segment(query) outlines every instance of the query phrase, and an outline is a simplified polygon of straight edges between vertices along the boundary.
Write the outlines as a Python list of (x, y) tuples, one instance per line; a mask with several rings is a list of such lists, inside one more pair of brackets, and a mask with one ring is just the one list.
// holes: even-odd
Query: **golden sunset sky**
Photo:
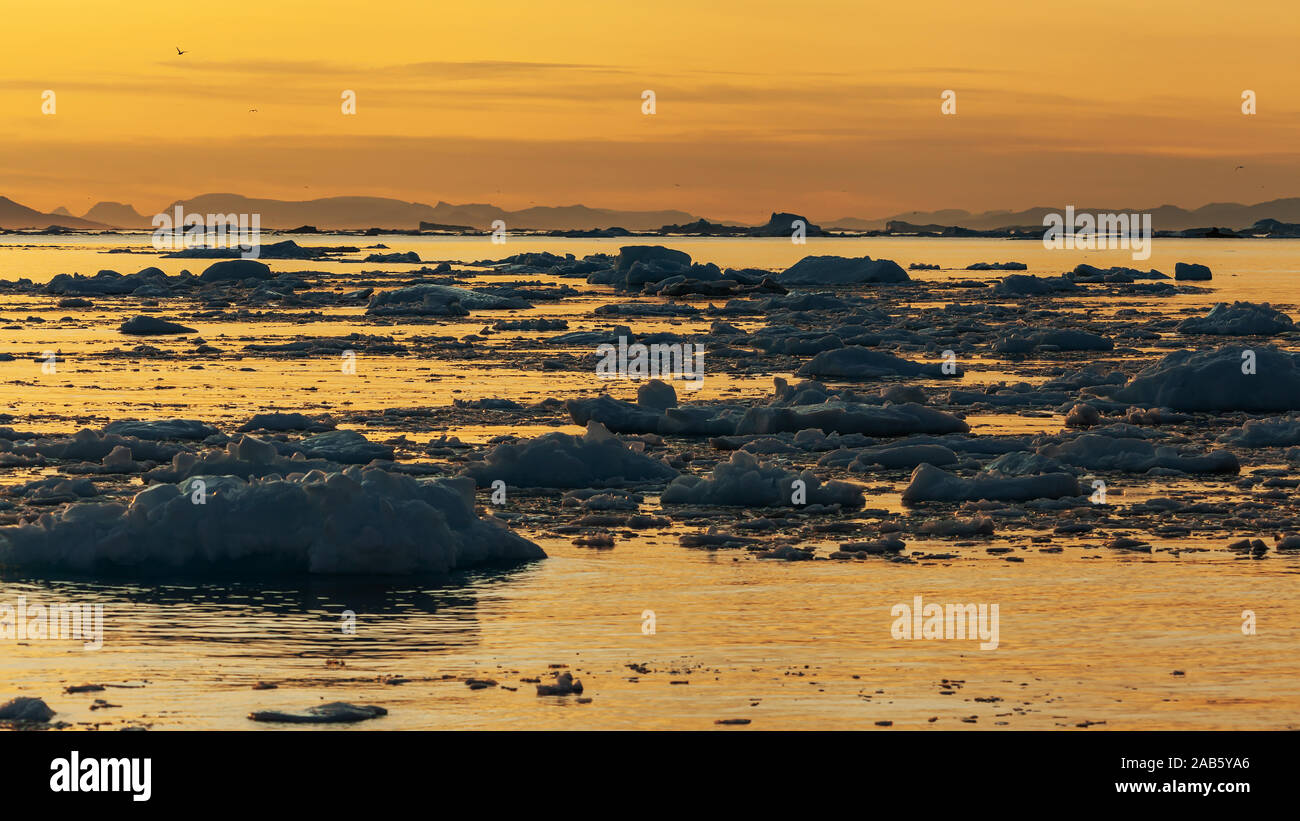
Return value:
[[(100, 199), (128, 202), (147, 215), (176, 199), (214, 191), (300, 200), (357, 193), (426, 202), (490, 202), (507, 208), (581, 203), (595, 207), (684, 210), (712, 218), (760, 222), (771, 210), (790, 210), (821, 220), (953, 207), (973, 210), (1071, 204), (1131, 208), (1300, 196), (1300, 13), (1292, 0), (1244, 3), (1094, 0), (1086, 4), (953, 0), (918, 3), (817, 1), (495, 2), (236, 0), (197, 6), (147, 0), (131, 3), (45, 1), (7, 5), (0, 41), (0, 194), (45, 211), (63, 205), (78, 215)], [(939, 113), (944, 89), (957, 92), (957, 116)], [(1258, 94), (1258, 115), (1240, 113), (1245, 88)], [(344, 89), (357, 92), (357, 115), (339, 110)], [(657, 94), (657, 114), (641, 114), (641, 92)], [(41, 114), (41, 93), (55, 91), (57, 113)]]

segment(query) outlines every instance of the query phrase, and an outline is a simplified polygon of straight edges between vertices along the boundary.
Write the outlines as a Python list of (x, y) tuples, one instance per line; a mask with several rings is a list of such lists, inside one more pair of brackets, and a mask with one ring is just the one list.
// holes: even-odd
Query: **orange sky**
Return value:
[[(0, 194), (45, 211), (61, 205), (80, 215), (97, 200), (125, 200), (147, 215), (178, 198), (216, 191), (295, 199), (365, 193), (426, 202), (489, 202), (509, 208), (580, 203), (613, 208), (678, 208), (714, 218), (760, 221), (772, 210), (792, 210), (820, 220), (952, 207), (974, 210), (1068, 204), (1131, 207), (1300, 196), (1300, 13), (1292, 0), (1243, 4), (1095, 0), (1086, 4), (953, 0), (919, 3), (660, 0), (656, 3), (495, 0), (491, 4), (400, 0), (370, 4), (324, 0), (233, 0), (200, 8), (147, 0), (128, 5), (46, 0), (6, 9), (0, 37)], [(1258, 115), (1241, 114), (1242, 89), (1258, 92)], [(940, 114), (940, 93), (957, 91), (957, 116)], [(342, 90), (356, 90), (358, 114), (340, 113)], [(657, 114), (641, 114), (642, 90), (657, 92)], [(41, 115), (41, 92), (55, 90), (57, 114)]]

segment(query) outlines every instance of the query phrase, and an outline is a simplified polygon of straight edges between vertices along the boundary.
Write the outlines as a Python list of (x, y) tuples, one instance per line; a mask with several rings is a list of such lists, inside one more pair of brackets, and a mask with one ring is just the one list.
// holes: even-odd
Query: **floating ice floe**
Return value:
[[(780, 336), (757, 336), (754, 341), (757, 346), (767, 353), (800, 356), (817, 354), (825, 351), (844, 347), (845, 341), (838, 335), (813, 331), (811, 332), (801, 332)], [(873, 336), (869, 341), (874, 344), (879, 342), (879, 336)]]
[(45, 573), (104, 573), (151, 575), (200, 573), (389, 575), (438, 574), (475, 565), (545, 558), (541, 548), (492, 519), (479, 519), (474, 510), (473, 483), (466, 479), (422, 481), (376, 469), (351, 468), (339, 473), (312, 472), (288, 477), (246, 481), (232, 476), (197, 476), (182, 484), (156, 484), (137, 494), (129, 503), (85, 502), (43, 515), (34, 523), (0, 529), (0, 566)]
[(182, 419), (163, 419), (159, 420), (124, 420), (111, 422), (102, 429), (105, 434), (117, 434), (122, 436), (152, 441), (181, 440), (202, 440), (219, 433), (217, 429), (198, 420)]
[[(860, 487), (846, 482), (832, 481), (824, 484), (810, 471), (795, 474), (780, 467), (763, 465), (752, 454), (736, 450), (729, 461), (717, 463), (710, 478), (682, 475), (672, 481), (660, 496), (664, 504), (691, 504), (776, 507), (792, 505), (795, 498), (803, 498), (803, 504), (839, 505), (848, 508), (861, 508), (865, 501)], [(797, 492), (796, 481), (802, 481), (805, 496), (801, 497)]]
[[(247, 479), (254, 477), (281, 476), (306, 473), (313, 470), (329, 472), (337, 469), (339, 464), (364, 464), (372, 460), (363, 457), (392, 458), (392, 450), (368, 442), (352, 431), (342, 438), (329, 438), (319, 444), (318, 453), (328, 453), (338, 459), (324, 457), (309, 459), (301, 444), (265, 440), (246, 435), (226, 443), (225, 449), (196, 453), (185, 451), (173, 456), (169, 465), (159, 466), (145, 474), (146, 481), (175, 483), (191, 477), (208, 475), (231, 476)], [(317, 439), (310, 436), (304, 443)]]
[(334, 429), (335, 423), (329, 417), (311, 417), (301, 413), (281, 413), (272, 412), (256, 414), (247, 422), (236, 429), (241, 432), (258, 430), (275, 431), (308, 431), (321, 432)]
[(1040, 390), (1053, 391), (1064, 389), (1073, 390), (1100, 385), (1122, 385), (1127, 382), (1127, 376), (1122, 372), (1117, 370), (1108, 372), (1102, 365), (1092, 363), (1077, 371), (1069, 371), (1045, 382), (1040, 385)]
[(835, 379), (876, 379), (893, 376), (946, 378), (963, 376), (961, 367), (952, 366), (950, 374), (943, 370), (944, 363), (918, 363), (880, 351), (858, 346), (852, 346), (821, 352), (798, 370), (798, 375)]
[(721, 279), (721, 273), (716, 265), (692, 265), (691, 257), (684, 252), (660, 246), (622, 246), (611, 268), (604, 268), (588, 273), (587, 282), (594, 284), (608, 284), (621, 291), (639, 291), (647, 284), (658, 283), (676, 276), (703, 281)]
[(375, 253), (367, 255), (362, 262), (369, 263), (406, 263), (419, 264), (421, 260), (417, 252), (413, 251), (407, 252)]
[(1240, 447), (1253, 448), (1300, 445), (1300, 418), (1292, 417), (1275, 417), (1266, 419), (1247, 420), (1241, 427), (1228, 430), (1219, 437), (1219, 441)]
[(291, 356), (308, 356), (317, 355), (338, 356), (348, 351), (373, 355), (379, 355), (403, 353), (407, 350), (405, 346), (395, 342), (393, 337), (389, 336), (363, 334), (355, 332), (344, 336), (332, 337), (312, 337), (281, 343), (251, 343), (244, 346), (244, 350), (253, 353), (285, 354)]
[(873, 436), (899, 436), (917, 433), (968, 433), (969, 427), (965, 421), (951, 414), (911, 402), (879, 405), (825, 398), (829, 395), (809, 388), (795, 396), (816, 401), (806, 405), (785, 405), (792, 400), (779, 397), (769, 407), (705, 406), (658, 409), (616, 400), (608, 396), (566, 401), (565, 405), (576, 424), (583, 425), (594, 419), (617, 433), (655, 433), (663, 435), (721, 436), (792, 433), (815, 429), (824, 434), (861, 434)]
[(935, 537), (968, 537), (978, 535), (992, 535), (995, 531), (994, 522), (992, 518), (985, 516), (975, 516), (969, 519), (931, 519), (922, 523), (918, 530), (919, 534)]
[(240, 281), (248, 279), (264, 280), (271, 279), (273, 275), (266, 263), (251, 259), (231, 259), (214, 263), (204, 270), (198, 279), (205, 282)]
[(493, 330), (502, 331), (510, 330), (519, 331), (543, 331), (566, 330), (568, 326), (568, 321), (561, 319), (531, 318), (529, 319), (507, 320), (498, 320), (491, 326)]
[(994, 288), (994, 294), (1001, 296), (1034, 296), (1055, 293), (1080, 291), (1084, 290), (1071, 279), (1065, 276), (1050, 278), (1028, 275), (1012, 274), (1002, 279)]
[(135, 274), (124, 275), (110, 270), (101, 270), (93, 277), (85, 277), (78, 274), (60, 274), (55, 276), (43, 287), (47, 293), (61, 295), (103, 296), (132, 294), (139, 290), (167, 290), (169, 279), (163, 271), (155, 267), (148, 267)]
[(724, 435), (734, 433), (743, 410), (733, 407), (686, 407), (659, 409), (626, 402), (604, 395), (588, 399), (570, 399), (565, 401), (565, 406), (575, 424), (586, 426), (594, 420), (614, 432), (639, 434), (648, 433), (684, 435)]
[(916, 433), (944, 434), (969, 432), (969, 426), (965, 421), (951, 414), (914, 403), (889, 404), (881, 406), (833, 400), (821, 404), (789, 407), (756, 407), (748, 409), (733, 431), (738, 434), (767, 434), (783, 432), (799, 432), (810, 428), (832, 433), (845, 434), (858, 433), (871, 436), (899, 436)]
[(1212, 274), (1210, 269), (1206, 265), (1191, 263), (1177, 262), (1175, 265), (1175, 280), (1196, 281), (1207, 281), (1212, 279)]
[(372, 296), (365, 313), (375, 316), (463, 316), (474, 310), (526, 309), (532, 307), (530, 303), (520, 298), (500, 296), (483, 291), (447, 285), (425, 283), (388, 291), (378, 292)]
[(42, 699), (33, 697), (16, 697), (0, 705), (0, 721), (46, 723), (55, 713)]
[(909, 504), (928, 501), (958, 502), (983, 500), (1000, 501), (1022, 501), (1031, 499), (1073, 497), (1079, 495), (1079, 482), (1070, 473), (1055, 473), (1015, 476), (1006, 476), (985, 472), (971, 478), (964, 478), (929, 464), (921, 464), (913, 471), (908, 487), (902, 492), (902, 501)]
[(1273, 308), (1269, 303), (1258, 304), (1240, 301), (1231, 304), (1217, 303), (1206, 316), (1186, 319), (1178, 325), (1177, 330), (1184, 334), (1224, 335), (1235, 336), (1273, 335), (1294, 330), (1293, 320), (1286, 314)]
[(979, 262), (967, 266), (966, 270), (988, 271), (989, 270), (1028, 270), (1027, 264), (1020, 262), (1011, 261), (1009, 262)]
[(562, 671), (554, 674), (554, 681), (548, 684), (538, 683), (536, 687), (537, 696), (581, 694), (584, 690), (583, 684), (568, 671)]
[(1222, 411), (1269, 412), (1300, 410), (1300, 358), (1271, 346), (1248, 347), (1234, 345), (1210, 351), (1176, 351), (1135, 375), (1129, 383), (1110, 397), (1115, 401), (1187, 411), (1217, 412)]
[(1102, 269), (1086, 264), (1078, 264), (1071, 273), (1071, 277), (1077, 282), (1090, 282), (1123, 283), (1141, 279), (1156, 280), (1164, 280), (1169, 279), (1168, 275), (1154, 269), (1144, 272), (1136, 269), (1120, 266), (1116, 266), (1106, 269)]
[(69, 474), (97, 474), (101, 475), (137, 473), (152, 467), (152, 463), (141, 463), (134, 460), (131, 449), (125, 446), (119, 445), (102, 458), (102, 463), (98, 464), (88, 463), (80, 463), (66, 466), (62, 469)]
[(956, 453), (944, 446), (936, 444), (909, 444), (905, 443), (853, 450), (846, 449), (828, 453), (817, 462), (819, 466), (840, 467), (856, 472), (869, 472), (878, 468), (891, 469), (911, 469), (925, 462), (938, 466), (955, 464), (958, 460)]
[(129, 335), (174, 335), (196, 333), (195, 329), (155, 317), (143, 315), (137, 315), (121, 323), (118, 332)]
[(785, 432), (769, 435), (753, 434), (713, 437), (709, 439), (710, 446), (721, 451), (746, 450), (752, 453), (782, 453), (821, 452), (868, 447), (876, 443), (876, 439), (859, 434), (842, 435), (833, 433), (828, 435), (818, 429), (805, 429), (795, 433)]
[(1082, 402), (1073, 406), (1066, 415), (1064, 422), (1067, 427), (1076, 428), (1089, 428), (1101, 424), (1101, 416), (1099, 410), (1093, 405)]
[(344, 702), (333, 702), (306, 708), (305, 710), (292, 712), (272, 710), (256, 711), (249, 714), (248, 718), (253, 721), (262, 722), (295, 723), (351, 723), (376, 718), (387, 715), (387, 709), (374, 705), (355, 705)]
[(1029, 353), (1039, 349), (1047, 348), (1063, 351), (1094, 351), (1113, 350), (1114, 344), (1110, 339), (1081, 330), (1067, 329), (1041, 331), (1027, 335), (1013, 334), (1002, 337), (994, 342), (994, 351), (1001, 353)]
[(783, 285), (839, 285), (877, 283), (897, 283), (911, 281), (907, 272), (894, 261), (886, 259), (872, 259), (868, 256), (854, 258), (829, 256), (807, 256), (777, 276), (776, 281)]
[(295, 443), (294, 447), (308, 457), (327, 460), (345, 465), (363, 465), (377, 459), (394, 459), (394, 448), (387, 445), (371, 442), (362, 434), (351, 430), (334, 430), (314, 435)]
[(487, 454), (483, 461), (469, 465), (463, 474), (472, 478), (482, 487), (490, 486), (494, 481), (501, 480), (508, 486), (532, 487), (579, 488), (599, 487), (637, 482), (665, 482), (677, 476), (679, 472), (663, 462), (629, 446), (596, 421), (590, 421), (584, 435), (578, 436), (557, 432), (521, 442), (500, 444)]
[(658, 379), (652, 379), (638, 387), (636, 402), (638, 406), (659, 410), (665, 410), (678, 406), (678, 400), (675, 389), (670, 384)]
[(857, 559), (869, 556), (895, 556), (905, 549), (906, 543), (895, 536), (891, 535), (881, 539), (855, 542), (841, 543), (836, 551), (831, 554), (829, 558), (836, 559), (853, 558)]
[(1040, 455), (1070, 465), (1089, 470), (1110, 470), (1140, 473), (1156, 468), (1191, 473), (1238, 473), (1241, 467), (1235, 454), (1220, 450), (1201, 455), (1181, 455), (1173, 447), (1157, 447), (1144, 439), (1114, 437), (1089, 433), (1079, 435), (1058, 444), (1048, 444), (1037, 449)]
[(1020, 476), (1053, 473), (1063, 473), (1071, 471), (1067, 466), (1056, 460), (1038, 453), (1023, 451), (1014, 451), (1000, 455), (985, 466), (984, 470), (989, 473), (1013, 476)]
[(137, 460), (168, 461), (176, 454), (186, 450), (185, 446), (169, 444), (159, 441), (119, 435), (115, 433), (104, 433), (83, 429), (70, 438), (40, 439), (33, 444), (34, 449), (46, 458), (73, 461), (100, 461), (119, 447), (126, 448)]
[(693, 316), (699, 313), (699, 309), (686, 303), (678, 303), (670, 301), (662, 303), (615, 303), (598, 306), (592, 313), (597, 316), (640, 317), (687, 316)]

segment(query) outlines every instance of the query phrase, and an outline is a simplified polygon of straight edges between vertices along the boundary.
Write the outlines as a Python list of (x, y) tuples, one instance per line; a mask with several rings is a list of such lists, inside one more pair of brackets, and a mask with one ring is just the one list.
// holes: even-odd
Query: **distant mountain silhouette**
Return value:
[(652, 230), (670, 222), (692, 220), (694, 215), (676, 210), (648, 211), (626, 211), (590, 208), (580, 205), (556, 207), (533, 207), (512, 212), (489, 204), (457, 205), (441, 202), (434, 206), (388, 198), (349, 196), (297, 201), (245, 197), (237, 194), (214, 193), (174, 202), (165, 209), (170, 213), (179, 204), (186, 212), (205, 213), (260, 214), (262, 229), (286, 229), (306, 224), (327, 230), (379, 227), (416, 230), (421, 222), (448, 225), (462, 225), (487, 230), (495, 220), (505, 220), (507, 229), (574, 230), (620, 226), (633, 230)]
[[(1166, 204), (1155, 208), (1129, 208), (1075, 206), (1076, 213), (1152, 213), (1153, 229), (1170, 231), (1217, 226), (1238, 229), (1248, 228), (1262, 219), (1274, 219), (1284, 222), (1300, 222), (1300, 198), (1284, 198), (1251, 205), (1236, 203), (1213, 203), (1190, 210)], [(845, 218), (824, 223), (824, 227), (835, 230), (883, 230), (888, 222), (899, 221), (915, 224), (929, 224), (987, 230), (1011, 226), (1040, 225), (1046, 213), (1064, 213), (1064, 205), (1057, 207), (1036, 207), (1020, 211), (996, 210), (975, 214), (959, 209), (948, 209), (926, 212), (906, 212), (875, 220)]]
[(58, 206), (49, 213), (56, 216), (73, 216), (73, 214), (66, 208), (62, 206)]
[(360, 229), (374, 227), (415, 229), (420, 219), (429, 219), (433, 209), (427, 205), (380, 197), (341, 196), (303, 201), (289, 201), (266, 198), (252, 198), (230, 193), (212, 193), (170, 203), (162, 212), (171, 214), (178, 205), (186, 212), (208, 214), (259, 214), (261, 229), (287, 229), (309, 224), (323, 230)]
[(103, 201), (98, 203), (83, 215), (84, 219), (120, 228), (153, 228), (152, 217), (147, 217), (138, 213), (131, 205), (115, 202)]
[(438, 216), (437, 222), (470, 225), (480, 228), (487, 228), (495, 218), (504, 220), (508, 229), (513, 228), (544, 230), (578, 230), (618, 226), (632, 231), (655, 230), (668, 223), (687, 222), (697, 218), (690, 213), (678, 210), (633, 211), (593, 208), (582, 205), (560, 206), (537, 206), (515, 211), (506, 211), (491, 205), (456, 205), (440, 202), (433, 210)]
[[(717, 226), (752, 227), (759, 235), (771, 228), (778, 216), (787, 221), (797, 215), (775, 212), (766, 224), (707, 220), (679, 210), (626, 211), (583, 206), (538, 206), (512, 211), (487, 203), (453, 204), (440, 201), (434, 206), (384, 197), (342, 196), (300, 201), (248, 197), (229, 193), (212, 193), (170, 203), (165, 209), (170, 215), (178, 204), (187, 212), (206, 214), (260, 214), (261, 228), (286, 230), (309, 225), (324, 230), (361, 230), (372, 228), (418, 231), (420, 225), (461, 226), (487, 231), (496, 220), (504, 220), (507, 230), (580, 231), (618, 227), (632, 231), (657, 231), (668, 226), (684, 233), (742, 233), (717, 231)], [(1154, 231), (1182, 231), (1215, 227), (1244, 231), (1264, 219), (1290, 224), (1300, 223), (1300, 196), (1254, 204), (1214, 203), (1190, 210), (1171, 205), (1148, 209), (1076, 206), (1076, 213), (1151, 213)], [(1040, 226), (1046, 213), (1064, 213), (1064, 207), (1037, 207), (1018, 211), (996, 210), (973, 213), (960, 209), (905, 212), (877, 219), (850, 217), (821, 222), (821, 229), (837, 231), (883, 231), (890, 222), (985, 231), (1017, 226)], [(46, 214), (0, 196), (0, 229), (41, 229), (54, 225), (77, 229), (152, 228), (152, 215), (141, 215), (129, 204), (101, 201), (80, 218), (69, 215), (65, 208)], [(815, 235), (814, 224), (806, 219), (810, 236)], [(789, 233), (784, 222), (777, 234)]]
[(103, 229), (109, 227), (103, 224), (63, 214), (43, 213), (15, 202), (6, 197), (0, 196), (0, 228), (9, 230), (26, 229), (43, 229), (55, 225), (69, 228), (92, 229)]

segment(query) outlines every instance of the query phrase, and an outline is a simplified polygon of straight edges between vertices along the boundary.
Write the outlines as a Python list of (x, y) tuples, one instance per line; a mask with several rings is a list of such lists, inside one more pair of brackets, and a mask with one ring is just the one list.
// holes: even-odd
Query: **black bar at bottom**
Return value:
[[(29, 808), (115, 806), (128, 813), (147, 809), (246, 808), (332, 811), (369, 804), (386, 814), (437, 796), (457, 795), (472, 806), (476, 793), (491, 809), (511, 801), (541, 812), (584, 804), (593, 788), (622, 790), (647, 812), (666, 801), (689, 800), (693, 806), (715, 800), (734, 808), (752, 802), (763, 805), (780, 793), (814, 791), (819, 803), (841, 797), (860, 802), (865, 794), (918, 797), (926, 807), (950, 801), (967, 808), (1011, 809), (1050, 806), (1159, 804), (1195, 800), (1210, 808), (1237, 807), (1260, 800), (1288, 800), (1294, 783), (1293, 735), (1285, 733), (982, 733), (775, 733), (753, 732), (677, 733), (451, 733), (313, 731), (110, 733), (13, 732), (0, 734), (5, 804), (17, 801)], [(112, 788), (115, 776), (121, 790), (90, 792), (80, 786)], [(143, 798), (144, 759), (148, 759), (148, 800)], [(80, 777), (75, 792), (67, 778)]]

